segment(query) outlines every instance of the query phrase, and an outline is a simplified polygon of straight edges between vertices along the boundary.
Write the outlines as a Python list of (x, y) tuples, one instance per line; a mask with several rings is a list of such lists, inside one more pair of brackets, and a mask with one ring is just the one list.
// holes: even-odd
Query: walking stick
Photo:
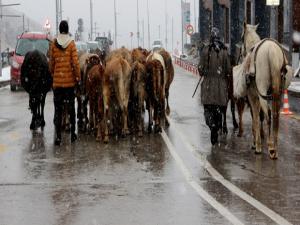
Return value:
[(202, 75), (199, 80), (195, 90), (192, 97), (193, 99), (199, 86), (202, 80)]

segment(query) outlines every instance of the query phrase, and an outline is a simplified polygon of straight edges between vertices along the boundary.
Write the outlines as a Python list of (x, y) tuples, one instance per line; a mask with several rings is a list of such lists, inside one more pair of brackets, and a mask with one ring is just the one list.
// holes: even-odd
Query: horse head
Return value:
[(247, 53), (249, 53), (252, 47), (256, 44), (261, 40), (259, 36), (256, 31), (259, 25), (260, 24), (255, 25), (251, 25), (244, 22), (242, 37), (241, 36), (244, 48), (244, 51)]

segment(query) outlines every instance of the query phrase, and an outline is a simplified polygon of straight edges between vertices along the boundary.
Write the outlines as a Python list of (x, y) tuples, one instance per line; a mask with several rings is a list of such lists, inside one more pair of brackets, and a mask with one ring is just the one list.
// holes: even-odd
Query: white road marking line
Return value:
[(169, 151), (179, 166), (187, 181), (191, 186), (197, 193), (223, 216), (229, 221), (233, 224), (238, 225), (242, 225), (243, 223), (236, 217), (226, 208), (221, 204), (217, 201), (196, 182), (192, 175), (184, 164), (183, 160), (180, 157), (176, 152), (173, 145), (170, 140), (166, 133), (162, 131), (161, 135), (169, 150)]
[(206, 158), (198, 152), (196, 150), (187, 140), (187, 139), (183, 133), (178, 129), (173, 121), (169, 118), (170, 126), (174, 129), (190, 152), (191, 152), (196, 155), (196, 156), (211, 176), (229, 190), (233, 193), (238, 196), (245, 201), (267, 216), (276, 223), (282, 225), (292, 225), (291, 223), (281, 216), (260, 202), (245, 192), (243, 191), (232, 183), (224, 178), (209, 162)]

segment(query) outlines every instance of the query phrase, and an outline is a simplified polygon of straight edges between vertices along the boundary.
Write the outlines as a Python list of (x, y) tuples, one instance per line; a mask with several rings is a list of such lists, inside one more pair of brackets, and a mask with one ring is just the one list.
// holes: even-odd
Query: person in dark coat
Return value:
[(205, 46), (202, 51), (200, 58), (199, 69), (200, 76), (203, 76), (203, 81), (201, 85), (201, 101), (204, 106), (204, 114), (206, 122), (211, 131), (211, 142), (214, 146), (218, 141), (218, 132), (222, 127), (222, 109), (227, 108), (228, 98), (228, 84), (227, 79), (231, 73), (231, 69), (230, 58), (228, 54), (226, 46), (222, 42), (219, 37), (219, 33), (217, 28), (213, 28), (211, 34), (210, 41), (209, 45)]

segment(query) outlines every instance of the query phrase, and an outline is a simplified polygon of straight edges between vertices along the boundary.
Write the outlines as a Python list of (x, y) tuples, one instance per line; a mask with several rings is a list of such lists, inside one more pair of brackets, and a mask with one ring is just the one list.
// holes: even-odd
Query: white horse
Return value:
[[(247, 93), (253, 114), (253, 118), (252, 127), (254, 140), (255, 152), (260, 153), (262, 152), (262, 148), (260, 126), (260, 116), (259, 116), (261, 109), (264, 112), (268, 127), (268, 150), (271, 159), (277, 159), (278, 136), (281, 99), (282, 92), (285, 87), (285, 75), (289, 69), (287, 65), (288, 63), (287, 59), (280, 45), (275, 40), (269, 39), (261, 40), (256, 32), (258, 24), (256, 26), (244, 24), (244, 30), (243, 34), (244, 46), (247, 56), (245, 60), (249, 60), (249, 68), (248, 73), (250, 73), (250, 85), (248, 88)], [(272, 107), (269, 107), (268, 100), (272, 100)]]

